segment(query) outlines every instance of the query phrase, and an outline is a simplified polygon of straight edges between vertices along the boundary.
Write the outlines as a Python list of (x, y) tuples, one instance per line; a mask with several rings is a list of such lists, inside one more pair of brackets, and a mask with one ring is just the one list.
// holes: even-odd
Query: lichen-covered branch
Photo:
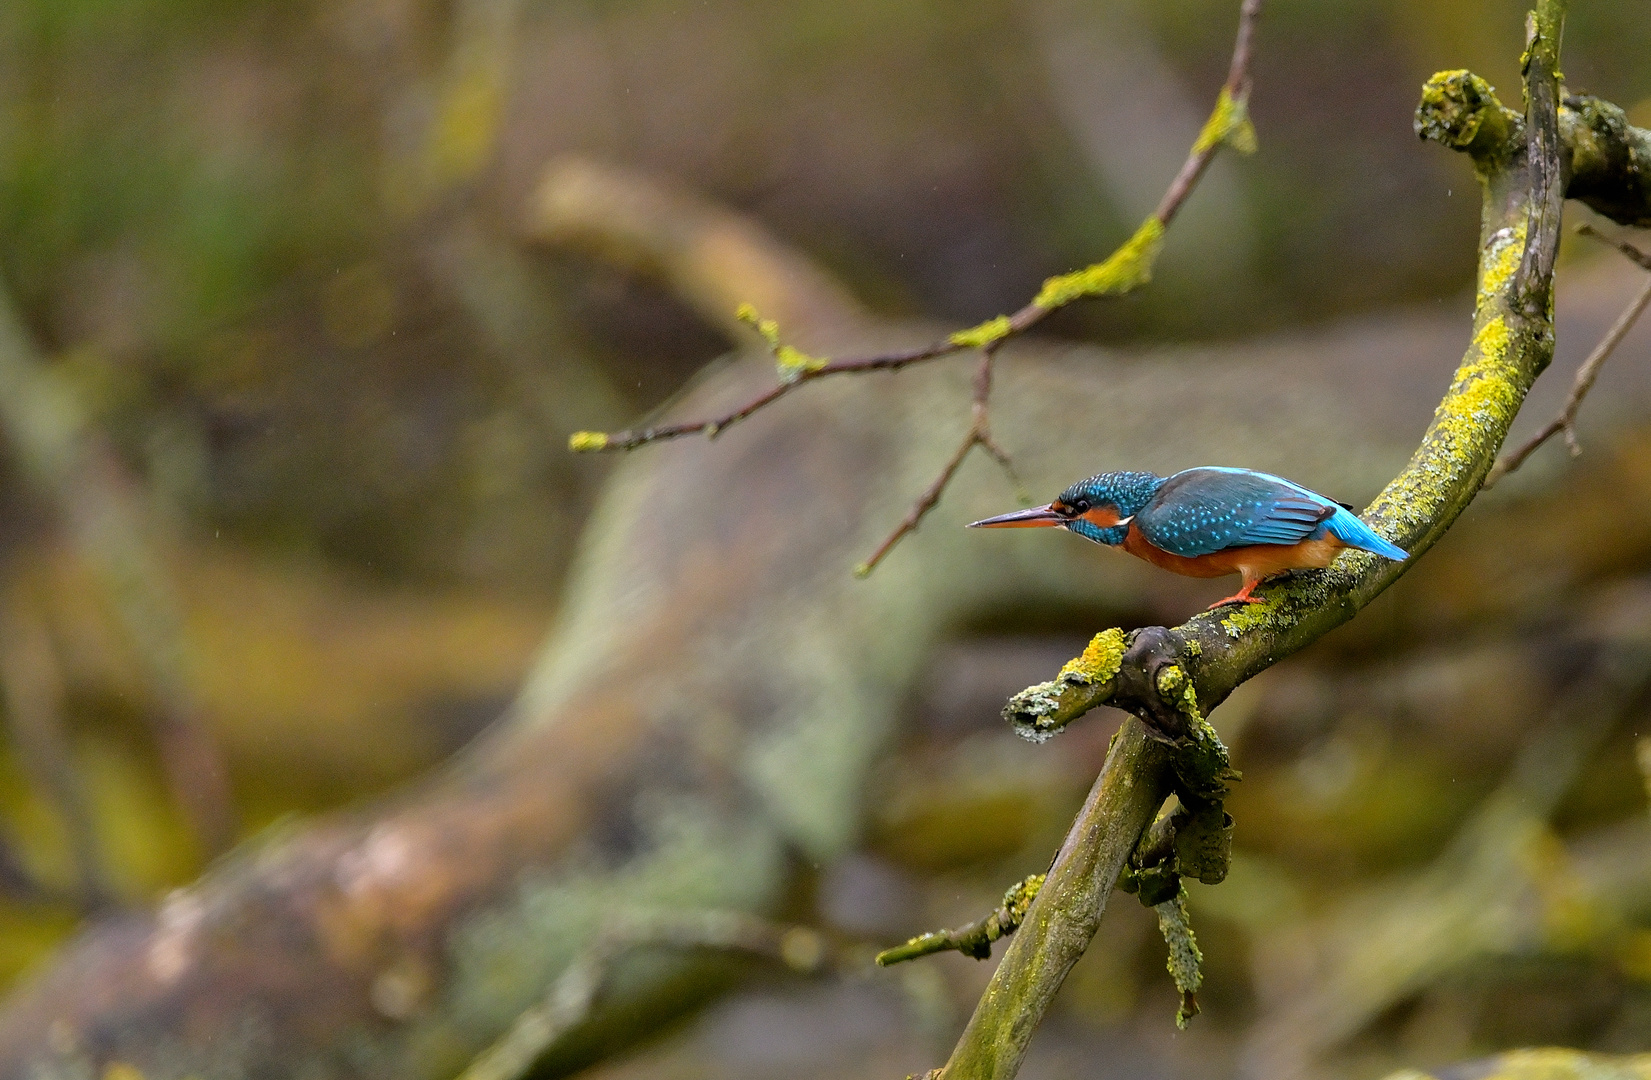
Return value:
[(1559, 111), (1559, 127), (1569, 179), (1565, 193), (1618, 224), (1642, 228), (1651, 227), (1651, 131), (1631, 125), (1622, 109), (1610, 102), (1588, 95), (1566, 96)]
[(1470, 154), (1482, 184), (1484, 201), (1476, 311), (1470, 345), (1413, 459), (1364, 512), (1363, 518), (1414, 555), (1402, 565), (1359, 554), (1345, 555), (1327, 571), (1300, 575), (1259, 589), (1263, 603), (1202, 613), (1177, 628), (1150, 627), (1123, 637), (1123, 654), (1108, 680), (1071, 679), (1071, 665), (1052, 683), (1030, 688), (1012, 698), (1004, 714), (1019, 730), (1048, 734), (1095, 706), (1108, 703), (1146, 712), (1166, 713), (1159, 695), (1122, 686), (1154, 687), (1158, 672), (1173, 664), (1188, 673), (1200, 709), (1213, 708), (1240, 683), (1352, 617), (1437, 540), (1476, 494), (1529, 388), (1553, 356), (1551, 316), (1526, 312), (1516, 301), (1515, 281), (1529, 243), (1557, 247), (1559, 222), (1547, 219), (1538, 236), (1528, 235), (1530, 191), (1523, 123), (1502, 107), (1484, 81), (1466, 72), (1443, 72), (1428, 81), (1416, 124), (1423, 136)]
[(1010, 887), (999, 906), (987, 916), (956, 929), (925, 933), (878, 954), (875, 962), (883, 967), (935, 953), (954, 950), (976, 959), (986, 959), (990, 957), (992, 943), (1014, 932), (1021, 924), (1028, 908), (1045, 881), (1045, 874), (1032, 875)]
[[(1123, 638), (1122, 657), (1112, 660), (1117, 638), (1109, 638), (1104, 660), (1074, 680), (1072, 664), (1055, 681), (1017, 694), (1004, 713), (1018, 729), (1045, 737), (1088, 707), (1109, 702), (1137, 715), (1124, 727), (1091, 796), (941, 1076), (1012, 1078), (1054, 993), (1093, 935), (1112, 887), (1167, 791), (1177, 756), (1215, 739), (1202, 718), (1240, 683), (1348, 620), (1408, 567), (1362, 554), (1345, 555), (1331, 569), (1263, 588), (1261, 604), (1202, 613), (1178, 628), (1148, 627)], [(1565, 12), (1564, 0), (1544, 0), (1533, 19), (1526, 66), (1527, 117), (1502, 108), (1488, 84), (1466, 72), (1440, 72), (1425, 87), (1416, 123), (1419, 134), (1469, 154), (1482, 185), (1483, 205), (1476, 309), (1471, 343), (1412, 460), (1364, 513), (1365, 520), (1418, 557), (1437, 541), (1476, 495), (1529, 389), (1553, 356), (1552, 271), (1559, 238), (1563, 167), (1558, 117), (1558, 45)], [(1113, 795), (1112, 815), (1095, 817), (1102, 792)]]
[(1184, 1029), (1191, 1018), (1200, 1012), (1196, 996), (1202, 982), (1202, 955), (1191, 927), (1186, 905), (1187, 893), (1183, 884), (1174, 897), (1153, 906), (1168, 951), (1166, 966), (1181, 996), (1181, 1002), (1175, 1017), (1176, 1027)]
[(1255, 131), (1248, 117), (1249, 71), (1254, 31), (1263, 0), (1243, 0), (1231, 64), (1214, 109), (1155, 211), (1105, 260), (1046, 280), (1033, 300), (1012, 315), (999, 315), (921, 347), (865, 357), (834, 359), (812, 355), (782, 339), (778, 320), (762, 319), (751, 304), (739, 303), (736, 320), (758, 330), (774, 354), (778, 379), (776, 385), (721, 415), (690, 421), (653, 425), (616, 432), (577, 431), (568, 438), (572, 452), (626, 451), (651, 443), (697, 434), (712, 437), (772, 404), (807, 382), (833, 375), (895, 369), (973, 349), (982, 350), (971, 427), (938, 476), (879, 548), (855, 568), (856, 576), (866, 576), (903, 537), (911, 533), (936, 504), (967, 454), (978, 445), (1009, 471), (1009, 457), (993, 439), (987, 420), (993, 354), (1002, 343), (1034, 326), (1054, 311), (1085, 297), (1113, 297), (1127, 294), (1149, 282), (1166, 230), (1221, 147), (1248, 154), (1256, 149)]
[[(1229, 75), (1219, 92), (1215, 108), (1156, 210), (1122, 245), (1101, 262), (1046, 280), (1033, 300), (1012, 315), (999, 315), (924, 346), (871, 356), (835, 360), (810, 356), (781, 341), (778, 322), (742, 316), (737, 321), (767, 327), (761, 333), (775, 351), (780, 380), (775, 388), (718, 417), (609, 433), (579, 431), (570, 437), (570, 449), (579, 452), (629, 450), (654, 442), (703, 433), (712, 437), (808, 381), (833, 375), (892, 369), (977, 348), (990, 348), (1030, 328), (1054, 311), (1084, 297), (1120, 296), (1148, 283), (1166, 230), (1221, 147), (1230, 147), (1242, 153), (1254, 152), (1257, 140), (1246, 109), (1250, 87), (1249, 67), (1254, 29), (1263, 0), (1244, 0)], [(753, 309), (743, 301), (732, 310), (751, 313)]]
[(1045, 741), (1066, 725), (1112, 697), (1126, 644), (1124, 632), (1114, 628), (1095, 635), (1081, 655), (1064, 665), (1054, 680), (1029, 687), (1013, 696), (1004, 710), (1004, 716), (1021, 736), (1035, 742)]
[(1108, 754), (1107, 760), (1025, 918), (940, 1076), (954, 1078), (1013, 1077), (1049, 1002), (1094, 935), (1114, 883), (1171, 787), (1171, 747), (1150, 735), (1139, 719), (1125, 721)]

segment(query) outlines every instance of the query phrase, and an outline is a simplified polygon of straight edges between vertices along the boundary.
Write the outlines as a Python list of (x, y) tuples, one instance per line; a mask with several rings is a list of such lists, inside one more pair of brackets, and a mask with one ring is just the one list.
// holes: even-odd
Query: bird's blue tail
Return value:
[(1325, 524), (1326, 530), (1347, 545), (1397, 561), (1408, 559), (1408, 553), (1394, 544), (1378, 535), (1356, 516), (1345, 509), (1338, 508), (1335, 513)]

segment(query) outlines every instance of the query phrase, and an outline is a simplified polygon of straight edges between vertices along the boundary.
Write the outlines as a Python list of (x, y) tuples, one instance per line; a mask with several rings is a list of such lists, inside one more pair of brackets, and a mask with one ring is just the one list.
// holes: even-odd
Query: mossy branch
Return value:
[(1199, 1012), (1196, 994), (1202, 983), (1202, 955), (1191, 927), (1187, 907), (1187, 892), (1183, 884), (1174, 897), (1155, 905), (1154, 909), (1168, 952), (1166, 966), (1181, 996), (1181, 1002), (1175, 1017), (1176, 1026), (1184, 1030), (1188, 1021)]
[(778, 322), (761, 318), (748, 302), (738, 305), (736, 320), (757, 330), (776, 357), (778, 384), (721, 416), (614, 432), (578, 431), (569, 435), (570, 452), (627, 451), (656, 442), (698, 434), (712, 438), (808, 382), (833, 375), (892, 370), (974, 349), (980, 351), (970, 427), (935, 481), (917, 499), (908, 514), (873, 553), (853, 569), (857, 578), (867, 576), (899, 541), (912, 532), (935, 505), (968, 454), (978, 446), (1000, 464), (1019, 487), (1008, 454), (996, 443), (989, 426), (989, 402), (994, 354), (1004, 341), (1033, 327), (1051, 313), (1082, 298), (1121, 296), (1148, 283), (1167, 229), (1223, 146), (1248, 155), (1258, 147), (1248, 111), (1252, 41), (1263, 0), (1243, 0), (1231, 65), (1208, 120), (1156, 209), (1124, 243), (1099, 263), (1047, 279), (1033, 299), (1013, 314), (996, 316), (919, 348), (873, 356), (835, 359), (811, 355), (783, 340)]
[(1015, 696), (1005, 713), (1018, 728), (1046, 736), (1088, 708), (1107, 702), (1136, 714), (1123, 726), (1095, 786), (941, 1076), (1009, 1078), (1017, 1072), (1033, 1032), (1066, 975), (1093, 937), (1111, 889), (1174, 780), (1176, 758), (1205, 738), (1203, 717), (1244, 681), (1350, 619), (1437, 541), (1475, 497), (1533, 382), (1553, 358), (1553, 326), (1548, 302), (1558, 241), (1562, 138), (1558, 114), (1558, 39), (1565, 12), (1564, 0), (1542, 0), (1527, 52), (1526, 95), (1531, 111), (1522, 119), (1501, 106), (1488, 84), (1466, 72), (1444, 72), (1428, 81), (1417, 117), (1418, 133), (1471, 155), (1482, 183), (1483, 205), (1477, 298), (1471, 343), (1411, 461), (1362, 515), (1377, 531), (1413, 552), (1412, 560), (1396, 564), (1361, 553), (1344, 555), (1328, 570), (1262, 588), (1260, 604), (1203, 613), (1177, 628), (1149, 627), (1127, 637), (1115, 668), (1109, 658), (1098, 679), (1061, 677)]
[(981, 961), (990, 957), (992, 943), (1014, 932), (1021, 924), (1027, 910), (1043, 885), (1045, 874), (1032, 875), (1010, 887), (1006, 892), (1000, 905), (988, 915), (957, 929), (925, 933), (878, 954), (875, 963), (883, 967), (944, 951), (957, 951)]

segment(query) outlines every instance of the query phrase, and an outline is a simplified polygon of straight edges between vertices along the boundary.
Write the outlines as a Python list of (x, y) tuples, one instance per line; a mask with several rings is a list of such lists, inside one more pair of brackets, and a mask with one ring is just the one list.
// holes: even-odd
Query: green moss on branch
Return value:
[(1047, 310), (1058, 308), (1082, 297), (1119, 295), (1130, 292), (1150, 281), (1151, 273), (1162, 244), (1165, 228), (1161, 220), (1154, 216), (1146, 219), (1132, 236), (1104, 261), (1076, 271), (1047, 279), (1033, 302), (1034, 307)]
[(1400, 564), (1362, 553), (1344, 553), (1331, 568), (1264, 589), (1262, 603), (1238, 612), (1205, 612), (1172, 631), (1148, 627), (1119, 658), (1094, 669), (1101, 679), (1090, 679), (1082, 656), (1052, 682), (1029, 688), (1011, 700), (1005, 714), (1023, 733), (1042, 738), (1093, 706), (1110, 701), (1149, 717), (1187, 716), (1190, 744), (1207, 743), (1205, 757), (1177, 767), (1176, 752), (1135, 720), (1127, 721), (1049, 876), (942, 1073), (947, 1077), (1012, 1077), (1053, 994), (1094, 933), (1108, 895), (1169, 788), (1207, 777), (1218, 782), (1226, 754), (1202, 718), (1245, 680), (1348, 620), (1436, 542), (1475, 497), (1533, 381), (1552, 358), (1551, 276), (1560, 228), (1553, 184), (1562, 173), (1557, 133), (1557, 42), (1564, 0), (1542, 0), (1526, 76), (1532, 115), (1523, 120), (1497, 103), (1489, 84), (1465, 71), (1443, 72), (1427, 82), (1417, 117), (1418, 133), (1471, 155), (1483, 192), (1478, 291), (1472, 340), (1412, 460), (1362, 515), (1377, 531), (1412, 553)]
[(1645, 228), (1651, 227), (1651, 131), (1630, 125), (1622, 108), (1598, 98), (1584, 95), (1567, 97), (1558, 113), (1561, 139), (1569, 154), (1569, 179), (1566, 196), (1583, 202), (1595, 211), (1622, 225)]
[(1523, 120), (1518, 114), (1502, 105), (1488, 81), (1466, 70), (1458, 69), (1438, 72), (1425, 82), (1413, 122), (1413, 129), (1419, 137), (1468, 154), (1488, 167), (1505, 160), (1516, 151), (1523, 127)]
[(1187, 892), (1183, 884), (1173, 898), (1156, 905), (1154, 909), (1168, 952), (1166, 966), (1181, 996), (1181, 1002), (1175, 1017), (1176, 1027), (1184, 1029), (1191, 1017), (1200, 1012), (1196, 997), (1202, 981), (1201, 964), (1203, 958), (1190, 924), (1187, 908)]
[(913, 938), (902, 945), (880, 952), (875, 963), (884, 967), (938, 952), (954, 950), (980, 960), (990, 958), (992, 943), (1012, 933), (1021, 925), (1026, 913), (1045, 881), (1045, 874), (1030, 875), (1007, 890), (999, 907), (985, 917), (958, 929), (926, 933)]
[(1003, 715), (1021, 736), (1035, 742), (1045, 741), (1071, 721), (1110, 699), (1115, 689), (1115, 680), (1122, 663), (1126, 641), (1122, 630), (1114, 628), (1095, 635), (1082, 654), (1065, 665), (1054, 680), (1029, 687), (1013, 696), (1003, 710)]

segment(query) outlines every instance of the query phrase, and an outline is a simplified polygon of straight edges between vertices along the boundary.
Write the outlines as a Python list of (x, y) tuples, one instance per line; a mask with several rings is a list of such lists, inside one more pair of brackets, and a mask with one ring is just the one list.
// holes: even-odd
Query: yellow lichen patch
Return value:
[(763, 319), (750, 303), (739, 305), (735, 313), (737, 319), (753, 328), (767, 343), (775, 358), (778, 374), (782, 382), (793, 382), (807, 372), (818, 370), (826, 366), (827, 360), (813, 356), (780, 341), (778, 322), (770, 319)]
[(1152, 268), (1162, 244), (1164, 225), (1154, 216), (1146, 219), (1131, 238), (1122, 245), (1104, 261), (1074, 272), (1047, 279), (1033, 302), (1035, 306), (1045, 309), (1057, 308), (1085, 296), (1117, 295), (1129, 292), (1150, 281)]
[(1177, 665), (1170, 665), (1160, 671), (1157, 682), (1157, 688), (1161, 696), (1176, 701), (1177, 709), (1196, 722), (1203, 720), (1195, 688), (1187, 678), (1182, 668)]
[(1242, 98), (1234, 98), (1224, 86), (1219, 93), (1216, 105), (1193, 147), (1194, 153), (1203, 154), (1223, 143), (1240, 153), (1252, 155), (1258, 148), (1256, 133), (1247, 113), (1247, 101)]
[(1027, 911), (1043, 886), (1047, 876), (1043, 874), (1035, 874), (1012, 886), (1005, 893), (1001, 906), (1005, 916), (1004, 920), (1011, 927), (1018, 927), (1024, 920)]
[(1103, 683), (1115, 677), (1120, 669), (1125, 646), (1124, 635), (1122, 629), (1115, 628), (1096, 634), (1081, 655), (1065, 664), (1058, 675), (1058, 681), (1092, 685)]
[(742, 302), (735, 311), (736, 319), (752, 327), (772, 347), (777, 347), (779, 341), (778, 332), (778, 325), (776, 321), (763, 319), (752, 304)]
[(573, 452), (596, 452), (606, 449), (610, 440), (606, 433), (591, 431), (580, 431), (572, 434), (569, 438), (569, 449)]
[(1522, 141), (1513, 137), (1520, 120), (1519, 115), (1505, 108), (1495, 96), (1494, 88), (1483, 79), (1466, 70), (1440, 71), (1425, 82), (1412, 127), (1417, 135), (1452, 149), (1469, 152), (1481, 169), (1493, 159), (1500, 157)]
[(1235, 639), (1247, 632), (1267, 626), (1280, 611), (1279, 596), (1267, 597), (1261, 604), (1246, 604), (1238, 607), (1229, 615), (1224, 616), (1221, 620), (1221, 624), (1228, 637)]
[(1460, 148), (1468, 146), (1478, 134), (1487, 102), (1494, 101), (1494, 89), (1482, 78), (1465, 69), (1452, 69), (1435, 73), (1424, 84), (1414, 123), (1418, 135), (1447, 146)]
[(1493, 431), (1504, 431), (1518, 408), (1522, 396), (1508, 377), (1508, 357), (1516, 336), (1503, 317), (1498, 315), (1486, 322), (1475, 335), (1473, 343), (1477, 358), (1459, 370), (1451, 392), (1441, 404), (1434, 421), (1434, 435), (1445, 437), (1456, 451)]
[(1012, 331), (1009, 316), (1001, 315), (970, 328), (955, 332), (947, 338), (952, 344), (964, 347), (983, 347), (1006, 337)]
[(1474, 343), (1482, 355), (1482, 359), (1464, 370), (1458, 383), (1464, 383), (1470, 379), (1490, 373), (1481, 369), (1504, 362), (1513, 335), (1502, 316), (1495, 316), (1475, 335)]
[(783, 382), (792, 382), (806, 372), (818, 370), (826, 366), (827, 361), (804, 352), (788, 345), (781, 345), (774, 351), (778, 374)]
[[(1460, 477), (1470, 461), (1479, 460), (1490, 450), (1484, 444), (1500, 441), (1517, 412), (1524, 396), (1514, 361), (1520, 336), (1501, 314), (1493, 314), (1478, 328), (1464, 363), (1457, 371), (1449, 393), (1441, 403), (1416, 461), (1372, 503), (1372, 512), (1379, 518), (1398, 524), (1416, 524), (1426, 521), (1449, 496), (1449, 487)], [(1500, 254), (1486, 263), (1504, 263), (1507, 258)], [(1487, 268), (1487, 276), (1501, 275), (1504, 270)]]
[(1522, 220), (1518, 225), (1500, 230), (1491, 237), (1485, 254), (1481, 259), (1481, 276), (1478, 292), (1478, 303), (1483, 304), (1504, 293), (1511, 284), (1523, 257), (1527, 238), (1527, 224)]

